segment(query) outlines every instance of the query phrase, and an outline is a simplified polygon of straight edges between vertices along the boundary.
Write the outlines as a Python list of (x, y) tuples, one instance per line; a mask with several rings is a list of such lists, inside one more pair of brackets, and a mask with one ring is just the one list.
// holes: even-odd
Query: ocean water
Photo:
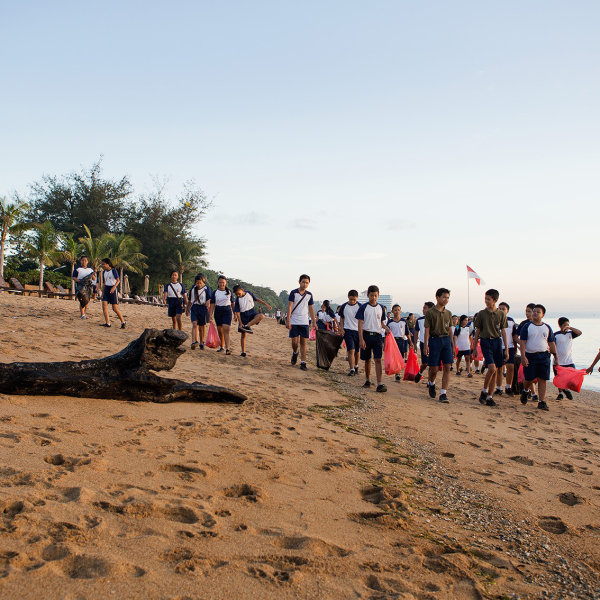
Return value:
[[(582, 335), (573, 341), (573, 357), (577, 368), (586, 368), (592, 363), (600, 348), (600, 318), (572, 318), (569, 323), (574, 327), (582, 331)], [(597, 370), (600, 365), (600, 361), (595, 368), (594, 374), (585, 376), (583, 388), (598, 391), (600, 391), (600, 372)], [(543, 319), (555, 332), (558, 328), (557, 317), (548, 317)], [(524, 317), (518, 317), (511, 315), (518, 324)]]

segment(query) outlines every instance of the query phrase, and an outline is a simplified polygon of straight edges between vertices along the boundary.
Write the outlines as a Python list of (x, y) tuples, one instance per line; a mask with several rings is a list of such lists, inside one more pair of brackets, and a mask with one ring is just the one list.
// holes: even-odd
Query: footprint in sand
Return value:
[(351, 551), (329, 543), (317, 538), (313, 538), (305, 536), (299, 536), (297, 537), (282, 537), (274, 540), (273, 543), (276, 547), (288, 550), (303, 550), (307, 551), (314, 556), (329, 556), (344, 557), (350, 555)]
[(574, 472), (574, 468), (572, 465), (565, 463), (555, 462), (551, 462), (547, 464), (549, 466), (556, 469), (563, 471), (563, 472), (572, 473)]
[(585, 503), (585, 499), (577, 495), (573, 492), (566, 492), (558, 495), (559, 501), (564, 504), (570, 506), (574, 506), (578, 504), (582, 504)]
[(541, 529), (550, 533), (557, 534), (564, 534), (568, 530), (567, 526), (560, 518), (552, 516), (545, 516), (539, 518), (539, 525)]
[(258, 489), (250, 485), (244, 483), (231, 486), (223, 490), (223, 496), (231, 498), (239, 498), (244, 499), (250, 502), (258, 502), (261, 495)]
[(513, 456), (509, 459), (519, 463), (528, 466), (533, 466), (535, 462), (531, 459), (527, 457), (521, 456)]

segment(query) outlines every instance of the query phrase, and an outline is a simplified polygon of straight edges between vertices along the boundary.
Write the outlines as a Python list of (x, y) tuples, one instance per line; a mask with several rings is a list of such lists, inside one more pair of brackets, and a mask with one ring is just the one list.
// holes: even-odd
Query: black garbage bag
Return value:
[(92, 295), (93, 284), (92, 273), (87, 276), (77, 283), (77, 292), (76, 297), (79, 301), (81, 308), (85, 308), (88, 304)]
[(343, 341), (343, 337), (329, 330), (316, 330), (316, 351), (317, 367), (325, 370), (329, 369), (334, 359), (338, 353)]

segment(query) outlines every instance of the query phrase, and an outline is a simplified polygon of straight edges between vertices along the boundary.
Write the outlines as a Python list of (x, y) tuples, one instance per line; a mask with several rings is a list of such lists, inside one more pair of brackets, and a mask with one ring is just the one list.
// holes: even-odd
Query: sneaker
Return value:
[(298, 357), (298, 352), (293, 352), (291, 359), (291, 364), (294, 365), (297, 363)]
[(193, 342), (191, 345), (191, 349), (193, 350), (197, 348), (199, 344), (197, 343), (199, 342)]
[(498, 395), (500, 396), (504, 394), (503, 390), (498, 388), (496, 388), (494, 392), (494, 395)]
[(572, 391), (566, 390), (564, 392), (568, 400), (573, 400), (573, 396), (571, 392)]
[(456, 374), (456, 376), (460, 376), (461, 375), (461, 371), (457, 371)]
[(109, 323), (105, 323), (100, 326), (110, 328), (111, 326), (111, 324)]
[(305, 362), (301, 362), (300, 365), (300, 369), (304, 371), (307, 371), (307, 367)]
[(539, 401), (538, 396), (537, 394), (533, 394), (531, 398), (533, 402), (537, 402)]
[(370, 388), (371, 386), (371, 382), (368, 380), (366, 380), (364, 384), (361, 386), (364, 388)]
[(549, 408), (546, 402), (544, 401), (539, 401), (537, 407), (538, 409), (546, 411), (549, 411)]
[(416, 374), (415, 379), (414, 378), (415, 383), (419, 383), (422, 377), (422, 375), (420, 372)]
[(428, 385), (428, 389), (429, 395), (431, 398), (435, 398), (436, 396), (436, 389), (435, 384), (431, 385)]
[(450, 371), (453, 371), (454, 369), (453, 365), (452, 367), (451, 365)]
[(246, 357), (246, 355), (247, 357), (246, 352), (241, 352), (240, 356), (242, 357)]
[(199, 349), (202, 350), (204, 350), (204, 344), (202, 343), (199, 344)]
[(379, 393), (387, 392), (387, 387), (383, 384), (378, 384), (376, 390), (376, 392), (381, 392)]
[(486, 406), (492, 406), (490, 407), (497, 406), (497, 404), (491, 396), (488, 396), (486, 399), (486, 403), (485, 401)]
[(400, 381), (401, 379), (400, 375), (398, 374), (396, 374), (395, 379), (395, 381)]
[(478, 369), (476, 369), (475, 372), (476, 374), (480, 374), (480, 370)]
[(350, 376), (355, 376), (355, 374), (356, 374), (354, 369), (350, 369), (350, 370), (347, 374), (347, 376), (352, 377)]
[(226, 355), (231, 355), (232, 353), (230, 349), (228, 347), (225, 352)]
[(126, 327), (126, 322), (122, 322), (120, 327), (121, 329), (125, 329)]
[(439, 401), (442, 403), (449, 403), (449, 401), (446, 394), (444, 393), (445, 394), (440, 394)]
[(84, 320), (88, 319), (87, 318), (86, 315), (81, 315), (81, 319)]
[(217, 353), (220, 353), (224, 351), (224, 349), (225, 348), (221, 347), (217, 350)]
[(523, 390), (521, 393), (520, 398), (521, 403), (525, 406), (528, 402), (528, 392), (527, 390)]
[(354, 370), (355, 374), (358, 374), (359, 373), (359, 369), (358, 366), (355, 366)]
[(511, 396), (512, 398), (514, 395), (514, 391), (513, 393), (512, 388), (507, 387), (506, 389), (505, 387), (505, 392), (507, 396)]
[(481, 391), (480, 395), (479, 396), (479, 400), (480, 404), (485, 404), (487, 397), (487, 392)]
[(248, 326), (242, 326), (240, 329), (244, 332), (251, 334), (253, 333), (253, 330)]
[(467, 376), (468, 378), (472, 378), (473, 377), (473, 373), (469, 372)]
[(564, 399), (564, 396), (562, 392), (563, 391), (559, 392), (558, 396), (557, 396), (556, 400), (559, 401)]

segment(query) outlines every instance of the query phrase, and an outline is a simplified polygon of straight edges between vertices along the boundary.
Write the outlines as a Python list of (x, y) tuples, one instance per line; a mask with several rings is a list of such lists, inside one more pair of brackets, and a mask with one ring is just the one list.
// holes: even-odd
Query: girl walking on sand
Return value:
[(100, 262), (103, 269), (104, 283), (104, 287), (102, 299), (102, 305), (105, 321), (104, 327), (111, 327), (108, 309), (108, 305), (111, 304), (113, 310), (121, 322), (121, 329), (126, 328), (126, 323), (118, 307), (118, 295), (117, 290), (120, 279), (117, 271), (113, 266), (110, 258), (105, 258)]
[(211, 298), (210, 313), (216, 324), (220, 340), (220, 348), (216, 352), (222, 352), (225, 350), (226, 355), (231, 355), (230, 344), (230, 330), (233, 314), (232, 308), (233, 300), (231, 291), (227, 286), (227, 279), (223, 274), (218, 277), (217, 289), (213, 291)]

